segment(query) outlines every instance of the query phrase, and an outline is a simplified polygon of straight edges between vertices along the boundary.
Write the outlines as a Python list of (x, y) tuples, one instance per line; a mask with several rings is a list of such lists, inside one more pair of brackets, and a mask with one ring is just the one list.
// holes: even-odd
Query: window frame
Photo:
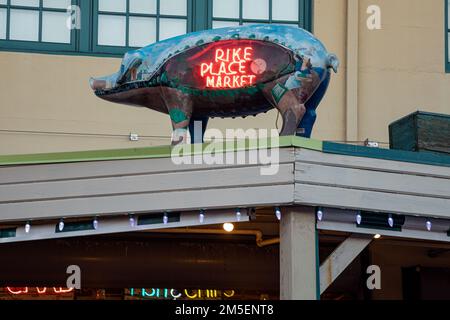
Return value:
[(449, 45), (450, 45), (449, 38), (450, 33), (449, 18), (450, 20), (449, 13), (449, 0), (444, 0), (444, 4), (445, 12), (444, 11), (445, 16), (444, 20), (445, 22), (444, 26), (445, 46), (445, 58), (444, 56), (445, 62), (445, 71), (446, 73), (450, 73), (450, 61), (449, 52), (450, 54)]
[[(187, 11), (186, 16), (170, 15), (160, 14), (160, 2), (163, 0), (156, 0), (157, 4), (156, 14), (129, 13), (129, 6), (130, 0), (126, 0), (126, 13), (121, 13), (105, 12), (99, 11), (99, 0), (93, 0), (92, 23), (92, 47), (94, 53), (107, 54), (123, 54), (131, 50), (139, 49), (141, 47), (135, 47), (129, 46), (129, 17), (150, 17), (156, 19), (156, 41), (159, 41), (160, 33), (160, 20), (167, 18), (186, 20), (186, 33), (191, 32), (192, 30), (192, 4), (193, 0), (187, 0)], [(111, 15), (124, 16), (126, 17), (125, 46), (120, 46), (98, 45), (98, 20), (100, 14)]]
[[(81, 11), (81, 29), (73, 29), (71, 32), (71, 44), (66, 44), (42, 42), (11, 40), (0, 39), (0, 51), (25, 52), (41, 53), (63, 55), (88, 56), (95, 56), (118, 57), (122, 56), (125, 52), (136, 49), (136, 47), (124, 47), (97, 45), (98, 11), (98, 0), (72, 0), (72, 5), (76, 5), (80, 7)], [(187, 0), (187, 32), (199, 31), (205, 29), (212, 28), (213, 15), (212, 4), (212, 0)], [(312, 32), (313, 6), (313, 0), (299, 0), (299, 9), (300, 13), (298, 22), (298, 26)], [(159, 25), (159, 18), (172, 18), (181, 16), (164, 15), (160, 15), (157, 22), (157, 29)], [(7, 33), (9, 29), (9, 10), (7, 10)], [(256, 23), (261, 20), (242, 19), (242, 20)], [(7, 8), (11, 0), (7, 0), (7, 5), (0, 5), (1, 8)], [(40, 0), (40, 9), (44, 0)], [(140, 14), (132, 14), (132, 16), (140, 16)], [(51, 7), (44, 10), (52, 11)], [(143, 16), (153, 16), (148, 13)], [(159, 28), (157, 31), (157, 37), (159, 37)], [(272, 19), (272, 23), (277, 22)], [(159, 13), (159, 5), (157, 9)]]
[[(18, 50), (26, 50), (51, 51), (59, 51), (63, 52), (66, 51), (70, 52), (76, 50), (77, 37), (77, 33), (75, 29), (71, 29), (71, 43), (42, 42), (42, 32), (43, 12), (68, 12), (64, 9), (43, 7), (43, 0), (39, 0), (39, 7), (32, 7), (16, 5), (11, 5), (11, 0), (6, 0), (6, 4), (0, 4), (0, 9), (7, 9), (6, 34), (6, 39), (0, 39), (0, 47), (2, 51), (4, 46), (15, 51)], [(39, 20), (38, 41), (14, 40), (8, 39), (10, 35), (10, 11), (15, 10), (30, 10), (39, 12)], [(78, 0), (71, 0), (72, 5), (78, 5)]]
[(208, 16), (208, 28), (212, 28), (213, 24), (213, 21), (230, 22), (239, 22), (239, 25), (243, 25), (243, 23), (263, 23), (276, 24), (278, 23), (283, 24), (287, 24), (296, 25), (309, 31), (312, 31), (312, 16), (313, 0), (298, 0), (299, 4), (298, 21), (290, 20), (277, 20), (272, 17), (273, 0), (268, 0), (269, 4), (269, 19), (249, 19), (243, 18), (243, 0), (239, 0), (239, 18), (229, 18), (213, 17), (213, 4), (214, 0), (208, 0), (209, 13)]

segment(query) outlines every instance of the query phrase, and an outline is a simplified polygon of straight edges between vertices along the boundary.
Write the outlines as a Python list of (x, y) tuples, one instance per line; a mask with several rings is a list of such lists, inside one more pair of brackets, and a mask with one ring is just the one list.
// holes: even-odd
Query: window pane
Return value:
[(239, 22), (221, 21), (213, 21), (213, 29), (218, 28), (228, 27), (235, 26), (239, 26)]
[(160, 40), (162, 40), (176, 36), (187, 33), (186, 32), (186, 27), (187, 23), (185, 19), (160, 19)]
[(98, 44), (101, 45), (122, 46), (126, 46), (126, 17), (124, 16), (103, 15), (99, 15), (98, 20)]
[(42, 41), (47, 42), (70, 43), (71, 33), (69, 28), (67, 28), (66, 22), (68, 17), (71, 17), (65, 12), (50, 12), (44, 11), (42, 17)]
[(39, 7), (39, 0), (11, 0), (11, 5), (26, 6)]
[(135, 13), (156, 14), (156, 0), (130, 0), (130, 13)]
[(268, 20), (267, 22), (244, 22), (243, 25), (246, 26), (258, 24), (269, 24)]
[(43, 6), (49, 8), (56, 8), (67, 9), (71, 4), (71, 0), (43, 0)]
[(448, 60), (450, 63), (450, 33), (448, 33)]
[(275, 23), (278, 25), (282, 25), (294, 27), (299, 27), (298, 23), (294, 24), (290, 23)]
[(7, 14), (6, 9), (0, 9), (0, 39), (6, 39), (6, 24)]
[(239, 18), (239, 0), (214, 0), (213, 5), (213, 17), (232, 18)]
[(187, 0), (160, 0), (160, 14), (167, 15), (181, 15), (186, 16), (187, 14)]
[(0, 0), (0, 4), (6, 4), (6, 0)]
[(119, 12), (126, 12), (126, 0), (99, 0), (99, 9), (100, 11)]
[(34, 10), (15, 10), (13, 8), (10, 12), (10, 39), (15, 40), (38, 41), (39, 21), (39, 12)]
[(156, 18), (132, 17), (130, 17), (129, 26), (129, 46), (134, 47), (143, 47), (152, 43), (156, 42)]
[(269, 19), (269, 0), (242, 0), (243, 2), (243, 18), (246, 19)]
[(450, 0), (446, 0), (448, 1), (448, 6), (447, 10), (448, 10), (447, 14), (448, 18), (448, 27), (446, 28), (450, 29)]
[(275, 20), (287, 20), (298, 21), (299, 17), (298, 15), (299, 9), (299, 0), (272, 0), (272, 18)]

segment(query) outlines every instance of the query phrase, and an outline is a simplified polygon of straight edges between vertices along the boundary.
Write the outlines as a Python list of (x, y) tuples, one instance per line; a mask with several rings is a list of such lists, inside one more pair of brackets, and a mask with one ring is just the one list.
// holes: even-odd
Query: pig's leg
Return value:
[(166, 107), (172, 123), (173, 132), (172, 133), (172, 145), (176, 145), (182, 143), (187, 143), (187, 133), (189, 125), (192, 115), (192, 102), (189, 96), (175, 89), (166, 87), (161, 87), (162, 97)]
[[(276, 108), (280, 111), (283, 119), (283, 126), (280, 132), (280, 135), (297, 135), (297, 131), (306, 111), (305, 105), (319, 86), (321, 82), (319, 74), (314, 69), (306, 69), (283, 77), (266, 85), (263, 89), (263, 93), (268, 101)], [(304, 134), (304, 132), (299, 132), (299, 134)]]
[(291, 135), (295, 135), (299, 124), (306, 110), (305, 106), (302, 100), (297, 96), (293, 90), (289, 90), (277, 82), (267, 84), (263, 91), (263, 93), (268, 101), (272, 104), (272, 106), (278, 109), (282, 117), (283, 123), (280, 133), (281, 136)]
[(209, 118), (207, 117), (193, 117), (189, 125), (189, 130), (191, 138), (191, 143), (203, 143), (204, 141), (204, 136)]

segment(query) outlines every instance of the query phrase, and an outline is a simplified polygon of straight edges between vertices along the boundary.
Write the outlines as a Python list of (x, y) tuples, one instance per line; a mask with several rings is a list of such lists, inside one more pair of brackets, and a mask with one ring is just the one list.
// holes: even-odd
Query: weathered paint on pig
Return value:
[(162, 41), (128, 53), (124, 57), (119, 71), (111, 76), (91, 79), (91, 86), (99, 97), (114, 102), (137, 106), (142, 106), (169, 114), (175, 133), (175, 143), (186, 140), (186, 128), (196, 120), (202, 120), (205, 125), (209, 117), (231, 117), (253, 115), (275, 108), (279, 110), (283, 118), (283, 126), (280, 135), (292, 135), (296, 134), (309, 137), (316, 117), (315, 110), (326, 91), (330, 78), (330, 67), (336, 72), (339, 64), (335, 55), (328, 53), (322, 43), (310, 33), (300, 28), (280, 25), (253, 25), (209, 30), (189, 34)]

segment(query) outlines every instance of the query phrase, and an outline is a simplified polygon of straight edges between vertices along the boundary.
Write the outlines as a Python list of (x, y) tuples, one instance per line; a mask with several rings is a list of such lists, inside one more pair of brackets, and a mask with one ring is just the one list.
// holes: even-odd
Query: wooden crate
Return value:
[(394, 122), (389, 125), (389, 132), (390, 148), (393, 149), (422, 152), (426, 151), (450, 154), (450, 115), (418, 111)]

